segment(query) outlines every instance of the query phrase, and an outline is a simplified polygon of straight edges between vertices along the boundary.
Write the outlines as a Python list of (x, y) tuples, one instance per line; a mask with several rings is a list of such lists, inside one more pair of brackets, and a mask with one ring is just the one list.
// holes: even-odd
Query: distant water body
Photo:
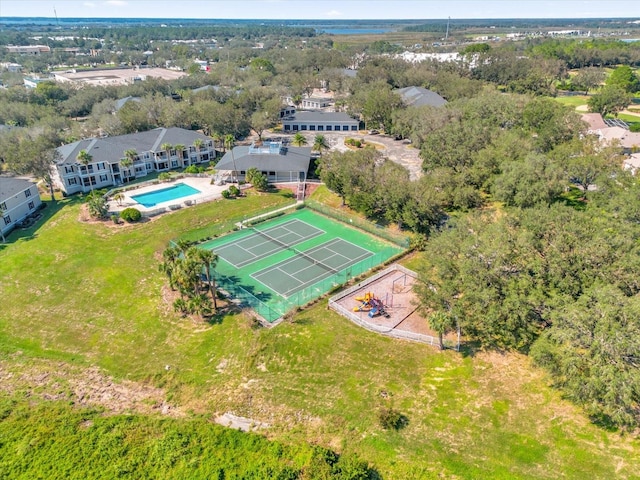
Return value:
[(397, 31), (395, 29), (387, 28), (325, 28), (321, 29), (316, 29), (316, 33), (322, 33), (334, 35), (347, 35), (370, 34), (382, 34), (390, 32)]

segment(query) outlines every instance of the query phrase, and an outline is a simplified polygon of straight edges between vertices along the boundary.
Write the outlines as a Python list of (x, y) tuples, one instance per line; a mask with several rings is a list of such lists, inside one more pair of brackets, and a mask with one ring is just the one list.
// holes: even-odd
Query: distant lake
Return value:
[(635, 38), (637, 39), (622, 39), (623, 42), (629, 42), (627, 43), (634, 42), (640, 41), (640, 38)]
[(316, 29), (317, 33), (323, 33), (335, 35), (347, 35), (370, 34), (381, 34), (395, 31), (395, 29), (389, 28), (323, 28), (321, 29)]

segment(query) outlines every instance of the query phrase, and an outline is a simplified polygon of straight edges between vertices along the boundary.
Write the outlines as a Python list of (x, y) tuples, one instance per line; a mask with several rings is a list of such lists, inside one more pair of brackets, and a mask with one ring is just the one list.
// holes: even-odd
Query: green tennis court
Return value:
[(302, 209), (295, 212), (224, 236), (204, 243), (199, 247), (213, 250), (220, 258), (214, 272), (219, 285), (233, 296), (256, 310), (262, 317), (271, 322), (279, 318), (292, 308), (312, 301), (336, 286), (382, 263), (404, 250), (396, 245), (308, 209)]

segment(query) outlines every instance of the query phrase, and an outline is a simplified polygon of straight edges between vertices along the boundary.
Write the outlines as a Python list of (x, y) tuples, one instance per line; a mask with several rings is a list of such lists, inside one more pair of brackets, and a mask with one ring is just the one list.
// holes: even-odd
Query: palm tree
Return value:
[(185, 145), (181, 144), (176, 144), (173, 148), (175, 149), (178, 157), (180, 161), (181, 166), (184, 166), (184, 153)]
[(322, 150), (328, 150), (329, 146), (325, 136), (321, 134), (317, 134), (314, 139), (313, 150), (319, 152), (320, 157), (322, 154)]
[(163, 262), (159, 266), (159, 270), (164, 273), (168, 276), (171, 289), (175, 290), (176, 286), (174, 281), (173, 274), (176, 268), (176, 264), (179, 260), (181, 251), (179, 247), (175, 246), (174, 247), (170, 247), (164, 250), (163, 255)]
[(167, 156), (167, 161), (170, 167), (170, 153), (173, 147), (170, 143), (163, 143), (161, 146), (161, 150), (165, 151)]
[(118, 204), (120, 206), (122, 205), (122, 201), (123, 201), (125, 197), (123, 193), (122, 192), (118, 192), (113, 196), (113, 200), (115, 200)]
[(235, 138), (233, 134), (228, 134), (224, 137), (224, 141), (225, 149), (230, 149), (231, 156), (234, 172), (235, 178), (234, 182), (237, 182), (237, 169), (236, 167), (234, 153), (233, 149), (235, 141)]
[[(137, 157), (137, 151), (134, 149), (129, 149), (124, 152), (125, 157), (119, 162), (122, 168), (127, 170), (127, 182), (131, 174), (130, 169), (134, 164), (135, 160)], [(135, 178), (135, 170), (133, 175)]]
[[(217, 157), (216, 144), (217, 143), (221, 144), (223, 139), (223, 138), (219, 132), (212, 132), (211, 135), (214, 145), (214, 152), (216, 155)], [(224, 149), (224, 145), (222, 145), (223, 147), (223, 151)]]
[(439, 342), (439, 346), (441, 350), (444, 350), (444, 344), (443, 339), (444, 335), (450, 331), (454, 327), (453, 317), (449, 314), (443, 311), (437, 311), (428, 316), (428, 323), (431, 329), (433, 329), (438, 334)]
[(214, 310), (217, 310), (215, 278), (211, 274), (211, 270), (215, 268), (218, 260), (218, 256), (213, 251), (195, 247), (192, 247), (187, 250), (186, 255), (187, 258), (192, 258), (201, 264), (205, 275), (207, 287), (210, 290), (213, 302)]
[(190, 298), (187, 303), (188, 309), (190, 313), (199, 315), (203, 319), (207, 317), (211, 316), (211, 303), (209, 299), (206, 295), (202, 294), (197, 294)]
[[(78, 162), (84, 166), (87, 174), (88, 174), (88, 166), (92, 161), (93, 159), (92, 155), (87, 152), (87, 151), (83, 149), (78, 153), (77, 158), (76, 158)], [(93, 187), (90, 176), (89, 178), (90, 187), (91, 191), (93, 191)]]
[(198, 151), (202, 150), (203, 144), (204, 146), (204, 142), (203, 140), (198, 138), (199, 139), (194, 140), (193, 145)]
[(302, 134), (298, 132), (294, 136), (292, 140), (292, 143), (294, 146), (301, 147), (307, 144), (308, 143), (306, 137)]

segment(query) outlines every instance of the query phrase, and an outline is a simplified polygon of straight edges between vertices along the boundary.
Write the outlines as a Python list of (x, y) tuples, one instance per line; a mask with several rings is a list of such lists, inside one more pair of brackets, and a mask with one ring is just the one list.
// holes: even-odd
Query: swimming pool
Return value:
[(190, 186), (183, 183), (179, 183), (172, 186), (142, 194), (130, 196), (132, 199), (138, 203), (148, 208), (153, 207), (160, 203), (172, 201), (188, 196), (201, 193), (200, 191)]

